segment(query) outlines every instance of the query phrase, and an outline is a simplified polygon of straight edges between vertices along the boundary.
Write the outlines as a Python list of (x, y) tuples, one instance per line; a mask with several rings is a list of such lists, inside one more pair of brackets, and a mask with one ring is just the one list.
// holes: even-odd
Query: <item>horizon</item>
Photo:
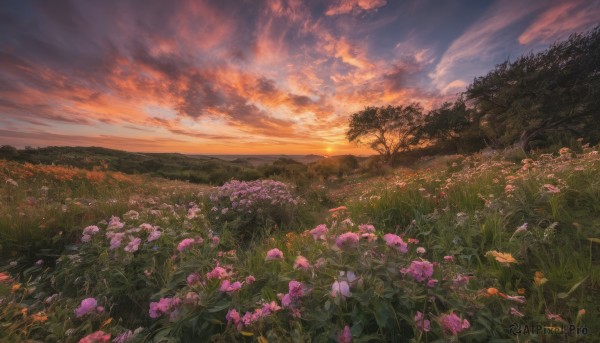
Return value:
[(86, 3), (71, 1), (46, 2), (9, 0), (0, 11), (0, 145), (25, 146), (96, 146), (133, 152), (178, 153), (189, 155), (374, 155), (374, 150), (349, 143), (345, 136), (349, 115), (367, 106), (404, 105), (419, 101), (426, 110), (456, 97), (476, 76), (483, 76), (497, 64), (531, 52), (538, 52), (574, 33), (587, 31), (599, 23), (600, 3), (583, 1), (460, 1), (449, 3), (430, 1), (348, 0), (304, 2), (295, 0), (225, 1), (215, 4), (208, 1), (183, 1), (172, 3), (145, 1)]

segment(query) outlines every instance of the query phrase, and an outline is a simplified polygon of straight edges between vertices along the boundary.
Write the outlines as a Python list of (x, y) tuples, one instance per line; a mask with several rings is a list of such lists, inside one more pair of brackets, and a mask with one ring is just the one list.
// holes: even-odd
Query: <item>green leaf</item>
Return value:
[(215, 306), (207, 310), (208, 312), (212, 313), (221, 311), (229, 307), (231, 303), (230, 301), (231, 300), (225, 299), (215, 304)]
[(586, 277), (571, 287), (571, 289), (566, 293), (558, 293), (557, 296), (558, 298), (562, 299), (566, 298), (578, 288), (581, 284), (587, 280), (589, 276), (586, 276)]

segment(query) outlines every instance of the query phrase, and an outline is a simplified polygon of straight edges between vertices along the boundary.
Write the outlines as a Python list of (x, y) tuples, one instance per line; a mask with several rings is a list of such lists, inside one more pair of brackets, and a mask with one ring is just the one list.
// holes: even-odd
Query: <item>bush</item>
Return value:
[(226, 228), (233, 231), (243, 243), (258, 235), (262, 235), (272, 228), (290, 226), (294, 221), (298, 205), (302, 202), (300, 198), (293, 195), (290, 186), (282, 182), (272, 180), (242, 181), (232, 180), (215, 189), (210, 196), (210, 219), (221, 228)]

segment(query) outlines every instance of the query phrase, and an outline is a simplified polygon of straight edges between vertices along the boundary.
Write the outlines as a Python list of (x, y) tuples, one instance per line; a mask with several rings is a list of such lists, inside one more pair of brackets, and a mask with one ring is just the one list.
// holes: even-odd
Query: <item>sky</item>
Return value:
[(427, 110), (457, 97), (476, 76), (483, 76), (497, 64), (526, 53), (540, 51), (575, 32), (586, 32), (599, 23), (600, 1), (504, 0), (429, 1), (425, 0), (134, 0), (77, 1), (73, 0), (7, 0), (0, 8), (0, 145), (27, 146), (100, 146), (130, 151), (212, 154), (372, 154), (369, 148), (349, 143), (345, 137), (350, 115), (368, 106), (403, 105), (418, 102)]

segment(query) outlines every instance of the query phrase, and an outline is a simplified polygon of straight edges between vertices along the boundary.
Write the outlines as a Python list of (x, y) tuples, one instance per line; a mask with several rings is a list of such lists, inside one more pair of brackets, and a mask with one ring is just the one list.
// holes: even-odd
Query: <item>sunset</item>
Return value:
[(9, 1), (0, 8), (0, 143), (20, 147), (67, 146), (100, 146), (131, 151), (224, 154), (372, 154), (372, 149), (349, 143), (345, 137), (349, 115), (367, 106), (396, 105), (419, 102), (427, 109), (453, 99), (474, 79), (503, 61), (528, 52), (536, 52), (573, 33), (588, 30), (598, 22), (600, 7), (596, 1), (407, 1), (361, 0), (320, 1), (271, 0), (267, 1), (108, 1), (97, 2), (55, 1)]
[(99, 0), (7, 0), (0, 7), (0, 343), (377, 343), (600, 342), (600, 277), (600, 1), (576, 0)]

